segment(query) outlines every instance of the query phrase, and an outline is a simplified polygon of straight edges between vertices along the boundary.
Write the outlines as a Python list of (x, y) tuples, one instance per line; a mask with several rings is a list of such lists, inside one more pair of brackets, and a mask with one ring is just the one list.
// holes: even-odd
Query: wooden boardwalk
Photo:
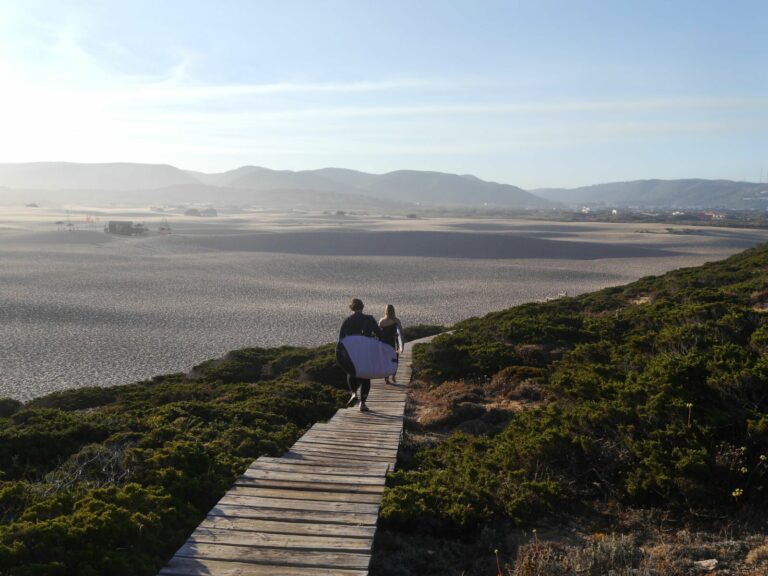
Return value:
[(371, 411), (363, 414), (356, 408), (339, 410), (329, 422), (315, 424), (281, 457), (259, 457), (224, 496), (161, 572), (160, 576), (216, 575), (225, 576), (366, 576), (368, 572), (377, 520), (387, 472), (395, 467), (402, 430), (407, 385), (411, 375), (411, 353), (413, 342), (407, 344), (399, 365), (396, 384), (388, 385), (382, 380), (374, 380), (367, 403)]

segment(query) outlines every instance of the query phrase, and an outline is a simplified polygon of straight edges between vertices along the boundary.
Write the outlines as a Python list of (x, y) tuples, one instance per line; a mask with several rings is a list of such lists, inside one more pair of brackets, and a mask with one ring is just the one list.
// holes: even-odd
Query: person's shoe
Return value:
[(359, 407), (360, 412), (368, 412), (371, 410), (363, 403), (361, 403), (360, 408)]
[(358, 398), (357, 394), (352, 394), (346, 405), (348, 409), (349, 408), (353, 407), (357, 404), (359, 399)]
[(385, 377), (384, 382), (385, 380), (385, 384), (391, 384), (389, 377)]
[(394, 384), (396, 384), (397, 383), (396, 378), (394, 375), (391, 379), (391, 383)]

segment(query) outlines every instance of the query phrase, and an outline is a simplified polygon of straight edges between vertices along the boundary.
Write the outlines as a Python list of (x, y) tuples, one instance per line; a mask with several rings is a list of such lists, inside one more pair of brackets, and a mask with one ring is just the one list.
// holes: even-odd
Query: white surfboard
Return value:
[(368, 379), (389, 377), (395, 374), (397, 370), (398, 356), (394, 348), (374, 338), (358, 335), (352, 335), (342, 338), (337, 347), (337, 359), (344, 370), (348, 373), (358, 378)]

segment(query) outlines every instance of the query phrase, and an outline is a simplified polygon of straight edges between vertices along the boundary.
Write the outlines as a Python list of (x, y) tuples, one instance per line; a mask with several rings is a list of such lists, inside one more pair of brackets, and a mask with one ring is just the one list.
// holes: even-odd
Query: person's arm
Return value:
[(371, 327), (372, 331), (377, 338), (381, 339), (383, 335), (383, 332), (381, 328), (374, 318), (370, 315), (371, 321)]
[(402, 353), (404, 349), (405, 342), (405, 338), (404, 333), (401, 322), (398, 319), (397, 324), (397, 331), (399, 338), (400, 344), (400, 348), (397, 352)]
[(346, 319), (342, 324), (340, 328), (339, 337), (338, 339), (339, 341), (347, 335), (346, 324), (347, 324)]

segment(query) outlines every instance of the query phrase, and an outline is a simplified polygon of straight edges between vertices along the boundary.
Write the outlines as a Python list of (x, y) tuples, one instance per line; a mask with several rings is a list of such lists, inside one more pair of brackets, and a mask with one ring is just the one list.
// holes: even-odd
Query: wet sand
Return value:
[[(351, 295), (365, 299), (367, 310), (378, 317), (387, 303), (395, 304), (404, 323), (447, 323), (566, 291), (572, 295), (681, 267), (716, 260), (768, 239), (766, 231), (695, 228), (668, 230), (663, 225), (598, 225), (502, 220), (402, 219), (380, 216), (231, 212), (214, 219), (195, 219), (137, 209), (125, 213), (87, 208), (69, 212), (79, 231), (58, 230), (63, 211), (4, 208), (0, 210), (0, 395), (23, 399), (74, 386), (123, 384), (167, 372), (186, 371), (195, 363), (244, 346), (313, 345), (333, 341)], [(165, 216), (174, 228), (172, 236), (114, 237), (100, 231), (108, 218), (142, 220), (154, 231)], [(87, 211), (100, 218), (86, 223), (81, 215)]]

